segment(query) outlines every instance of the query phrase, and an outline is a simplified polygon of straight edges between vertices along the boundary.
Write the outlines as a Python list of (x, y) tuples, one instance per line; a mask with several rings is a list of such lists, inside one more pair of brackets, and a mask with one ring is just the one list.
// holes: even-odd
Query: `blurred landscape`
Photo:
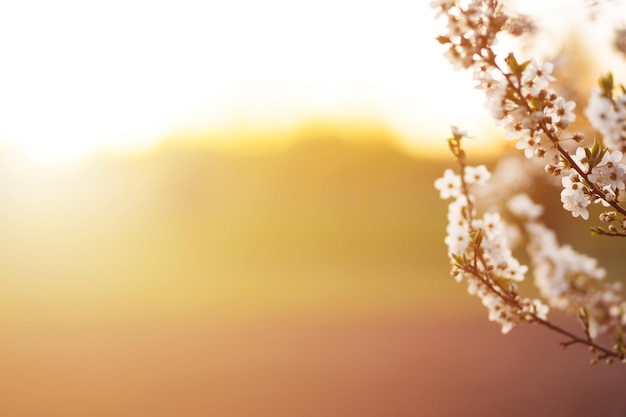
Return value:
[(482, 307), (449, 277), (444, 244), (445, 206), (431, 185), (452, 160), (407, 155), (390, 137), (348, 137), (341, 131), (318, 131), (281, 149), (247, 152), (216, 150), (193, 141), (168, 141), (146, 153), (98, 156), (70, 169), (29, 169), (5, 163), (0, 178), (0, 262), (3, 272), (0, 285), (0, 414), (7, 417), (62, 416), (525, 416), (530, 413), (553, 416), (626, 416), (625, 373), (620, 367), (589, 366), (586, 351), (574, 347), (562, 352), (555, 336), (542, 329), (522, 328), (505, 337), (487, 319)]
[(445, 272), (446, 258), (442, 237), (445, 204), (437, 198), (432, 183), (445, 164), (411, 158), (387, 142), (345, 142), (339, 138), (323, 137), (299, 142), (285, 150), (260, 153), (229, 153), (170, 144), (143, 155), (102, 157), (66, 172), (4, 175), (0, 219), (3, 231), (0, 258), (7, 277), (3, 287), (5, 319), (36, 317), (45, 311), (44, 320), (83, 320), (88, 318), (149, 315), (159, 312), (176, 315), (245, 315), (258, 313), (410, 308), (432, 301), (433, 292), (444, 291), (435, 276)]

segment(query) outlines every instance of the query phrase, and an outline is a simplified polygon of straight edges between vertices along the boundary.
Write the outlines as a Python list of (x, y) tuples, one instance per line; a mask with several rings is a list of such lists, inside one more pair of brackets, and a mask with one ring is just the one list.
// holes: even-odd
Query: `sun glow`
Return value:
[(192, 132), (209, 132), (240, 124), (250, 130), (293, 126), (312, 118), (373, 118), (383, 122), (413, 149), (444, 149), (450, 122), (474, 132), (482, 132), (492, 124), (482, 109), (482, 94), (472, 89), (470, 75), (453, 71), (442, 55), (443, 50), (433, 38), (439, 31), (427, 1), (397, 0), (390, 2), (345, 0), (339, 1), (237, 0), (228, 2), (120, 0), (99, 3), (64, 0), (57, 2), (30, 0), (5, 4), (0, 19), (0, 142), (10, 143), (37, 160), (72, 160), (98, 150), (145, 149), (167, 136)]
[[(241, 0), (228, 2), (116, 0), (100, 4), (67, 0), (53, 3), (33, 0), (6, 4), (0, 17), (0, 140), (14, 144), (30, 156), (42, 160), (65, 160), (78, 158), (96, 150), (145, 148), (175, 132), (210, 131), (234, 123), (243, 123), (252, 129), (296, 124), (312, 116), (357, 117), (375, 115), (410, 142), (419, 142), (419, 138), (446, 135), (449, 115), (441, 115), (442, 107), (462, 116), (454, 120), (471, 128), (481, 123), (471, 110), (480, 98), (467, 87), (467, 78), (449, 70), (433, 37), (436, 32), (428, 2), (409, 0), (386, 2), (332, 1), (298, 2), (279, 0), (264, 2)], [(436, 129), (437, 124), (445, 126), (445, 132)]]

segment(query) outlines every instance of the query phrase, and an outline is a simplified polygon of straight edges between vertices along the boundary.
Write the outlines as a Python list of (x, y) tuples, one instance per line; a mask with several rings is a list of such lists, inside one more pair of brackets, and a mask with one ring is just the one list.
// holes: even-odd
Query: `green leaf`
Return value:
[(477, 231), (473, 232), (471, 236), (472, 240), (476, 246), (480, 246), (481, 245), (483, 240), (483, 236), (482, 229), (478, 229)]
[(601, 145), (597, 139), (594, 139), (594, 142), (591, 151), (592, 155), (596, 155), (597, 154), (599, 150)]
[(592, 146), (591, 150), (585, 149), (585, 152), (587, 157), (587, 161), (591, 168), (595, 166), (599, 163), (606, 152), (607, 148), (603, 146), (601, 142), (596, 138)]
[(520, 64), (512, 53), (509, 53), (509, 54), (505, 60), (505, 61), (511, 70), (512, 74), (516, 75), (519, 79), (520, 78), (522, 73), (526, 67), (527, 67), (530, 62), (531, 61), (526, 61)]
[(600, 227), (594, 226), (595, 227), (591, 227), (591, 235), (594, 236), (600, 236), (608, 234), (606, 233), (608, 232), (604, 229)]
[(604, 76), (599, 79), (599, 83), (602, 90), (603, 97), (604, 96), (608, 98), (612, 98), (612, 94), (614, 87), (614, 81), (613, 76), (611, 72), (609, 72)]

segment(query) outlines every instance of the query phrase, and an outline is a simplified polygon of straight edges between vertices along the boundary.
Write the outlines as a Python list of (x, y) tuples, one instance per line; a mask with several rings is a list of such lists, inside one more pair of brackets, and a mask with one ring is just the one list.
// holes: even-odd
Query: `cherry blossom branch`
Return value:
[[(618, 193), (626, 188), (626, 165), (621, 163), (622, 155), (620, 151), (608, 152), (608, 147), (578, 148), (574, 157), (560, 145), (560, 134), (576, 119), (573, 111), (575, 103), (564, 99), (547, 86), (556, 79), (551, 75), (553, 67), (550, 63), (539, 64), (535, 61), (518, 62), (511, 52), (502, 63), (498, 63), (498, 57), (492, 48), (498, 34), (505, 30), (508, 17), (503, 13), (497, 0), (475, 0), (467, 2), (452, 0), (436, 0), (430, 3), (448, 19), (448, 34), (437, 37), (439, 42), (448, 46), (447, 57), (457, 69), (463, 68), (473, 70), (479, 87), (487, 93), (487, 106), (496, 120), (504, 126), (508, 139), (518, 139), (516, 147), (522, 150), (527, 158), (545, 156), (547, 149), (542, 144), (542, 136), (547, 139), (561, 157), (561, 162), (545, 166), (548, 172), (561, 176), (564, 189), (561, 193), (562, 206), (576, 217), (589, 218), (587, 207), (591, 202), (601, 201), (606, 207), (611, 206), (626, 219), (626, 209), (618, 203)], [(613, 107), (622, 102), (612, 100), (612, 77), (603, 84), (603, 95)], [(579, 142), (585, 136), (577, 132), (572, 138)], [(626, 99), (623, 109), (626, 113)]]
[[(527, 322), (532, 323), (536, 323), (564, 336), (570, 339), (559, 344), (564, 348), (576, 344), (587, 345), (595, 356), (591, 361), (593, 365), (599, 360), (603, 360), (609, 358), (624, 360), (626, 354), (622, 351), (614, 351), (593, 341), (589, 333), (588, 322), (583, 321), (583, 326), (585, 334), (584, 338), (577, 335), (532, 312), (527, 312), (524, 317)], [(488, 278), (483, 277), (479, 270), (475, 268), (464, 268), (465, 271), (473, 275), (484, 283), (507, 303), (522, 312), (523, 308), (519, 303), (519, 296), (514, 296), (510, 294), (503, 295), (489, 284)]]
[[(626, 216), (626, 208), (623, 207), (615, 200), (608, 199), (605, 194), (599, 186), (589, 179), (588, 175), (578, 163), (571, 156), (567, 150), (562, 147), (558, 133), (560, 132), (549, 126), (545, 119), (538, 122), (539, 131), (545, 135), (554, 146), (561, 157), (565, 159), (570, 167), (575, 170), (578, 175), (585, 180), (586, 184), (590, 186), (594, 194), (603, 200), (621, 214)], [(486, 61), (497, 69), (507, 82), (510, 88), (514, 89), (520, 99), (517, 103), (523, 106), (529, 113), (534, 110), (528, 100), (524, 98), (524, 94), (519, 83), (514, 83), (511, 74), (504, 71), (496, 62), (496, 56), (492, 49), (488, 48), (489, 55)], [(585, 137), (580, 133), (576, 133), (573, 138), (578, 141)], [(512, 54), (509, 58), (513, 59)]]
[[(539, 300), (519, 297), (515, 281), (521, 281), (528, 267), (520, 265), (505, 246), (506, 242), (502, 235), (502, 225), (497, 217), (478, 217), (474, 203), (475, 198), (471, 191), (474, 186), (484, 184), (490, 178), (487, 170), (483, 167), (472, 167), (467, 165), (465, 153), (460, 145), (465, 133), (453, 127), (453, 135), (449, 140), (450, 148), (456, 157), (459, 171), (455, 176), (449, 169), (443, 178), (437, 180), (435, 184), (445, 199), (451, 197), (455, 199), (449, 206), (449, 217), (454, 228), (449, 226), (449, 234), (446, 238), (449, 248), (449, 256), (452, 263), (452, 275), (459, 281), (465, 279), (468, 283), (468, 291), (480, 297), (483, 303), (489, 310), (489, 319), (501, 323), (503, 333), (507, 333), (519, 322), (537, 323), (567, 338), (561, 345), (565, 347), (576, 344), (588, 346), (594, 355), (592, 364), (602, 360), (624, 360), (624, 352), (620, 338), (616, 338), (616, 343), (613, 350), (594, 341), (590, 324), (590, 317), (585, 307), (580, 308), (579, 317), (583, 326), (584, 335), (580, 336), (551, 322), (547, 317), (548, 307)], [(580, 287), (584, 282), (579, 284), (575, 282), (570, 285), (571, 296), (577, 292), (593, 294), (592, 286)], [(600, 287), (596, 292), (604, 299), (611, 295), (612, 291)], [(604, 305), (595, 305), (596, 310)], [(456, 225), (462, 230), (456, 231)]]

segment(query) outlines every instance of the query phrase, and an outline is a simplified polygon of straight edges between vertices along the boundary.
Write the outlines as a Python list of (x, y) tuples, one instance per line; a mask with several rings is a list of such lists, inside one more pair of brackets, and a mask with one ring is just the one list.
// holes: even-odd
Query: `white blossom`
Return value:
[(591, 91), (587, 107), (584, 112), (585, 115), (591, 124), (602, 136), (605, 146), (612, 150), (624, 150), (626, 138), (626, 96), (623, 95), (613, 100), (603, 95), (602, 92), (596, 89)]
[(586, 153), (584, 148), (582, 147), (578, 147), (574, 155), (571, 155), (572, 160), (581, 168), (584, 173), (588, 173), (589, 169), (589, 162), (588, 164)]
[(533, 134), (527, 130), (524, 130), (522, 138), (520, 138), (516, 144), (516, 148), (524, 151), (525, 158), (532, 158), (540, 148), (540, 142), (538, 138)]
[(550, 82), (554, 82), (556, 79), (551, 75), (554, 67), (553, 63), (547, 62), (542, 64), (538, 64), (533, 57), (531, 61), (522, 74), (521, 80), (524, 86), (528, 89), (531, 94), (536, 95), (538, 94), (540, 90), (546, 88)]
[(464, 181), (468, 184), (485, 185), (491, 176), (485, 165), (480, 165), (475, 167), (467, 166), (464, 173)]
[(557, 124), (561, 128), (567, 128), (571, 123), (575, 121), (576, 117), (573, 111), (577, 104), (573, 101), (566, 101), (563, 97), (558, 97), (554, 102), (552, 107), (547, 109), (546, 114), (550, 116), (553, 123)]
[(538, 218), (542, 214), (544, 210), (542, 206), (534, 203), (526, 193), (517, 194), (508, 200), (507, 207), (515, 216), (529, 220), (534, 220)]
[(461, 178), (450, 169), (446, 169), (443, 176), (435, 181), (435, 188), (440, 191), (440, 197), (443, 199), (453, 198), (459, 196), (461, 192)]
[(622, 190), (625, 188), (626, 170), (626, 165), (621, 163), (622, 157), (622, 152), (618, 151), (611, 152), (605, 152), (601, 161), (597, 166), (593, 167), (588, 177), (589, 180), (602, 188), (608, 186), (614, 190)]
[(588, 199), (584, 193), (582, 188), (564, 188), (561, 192), (561, 200), (563, 204), (563, 208), (568, 211), (570, 211), (573, 217), (581, 217), (586, 220), (589, 218), (589, 213), (586, 207), (590, 204)]

